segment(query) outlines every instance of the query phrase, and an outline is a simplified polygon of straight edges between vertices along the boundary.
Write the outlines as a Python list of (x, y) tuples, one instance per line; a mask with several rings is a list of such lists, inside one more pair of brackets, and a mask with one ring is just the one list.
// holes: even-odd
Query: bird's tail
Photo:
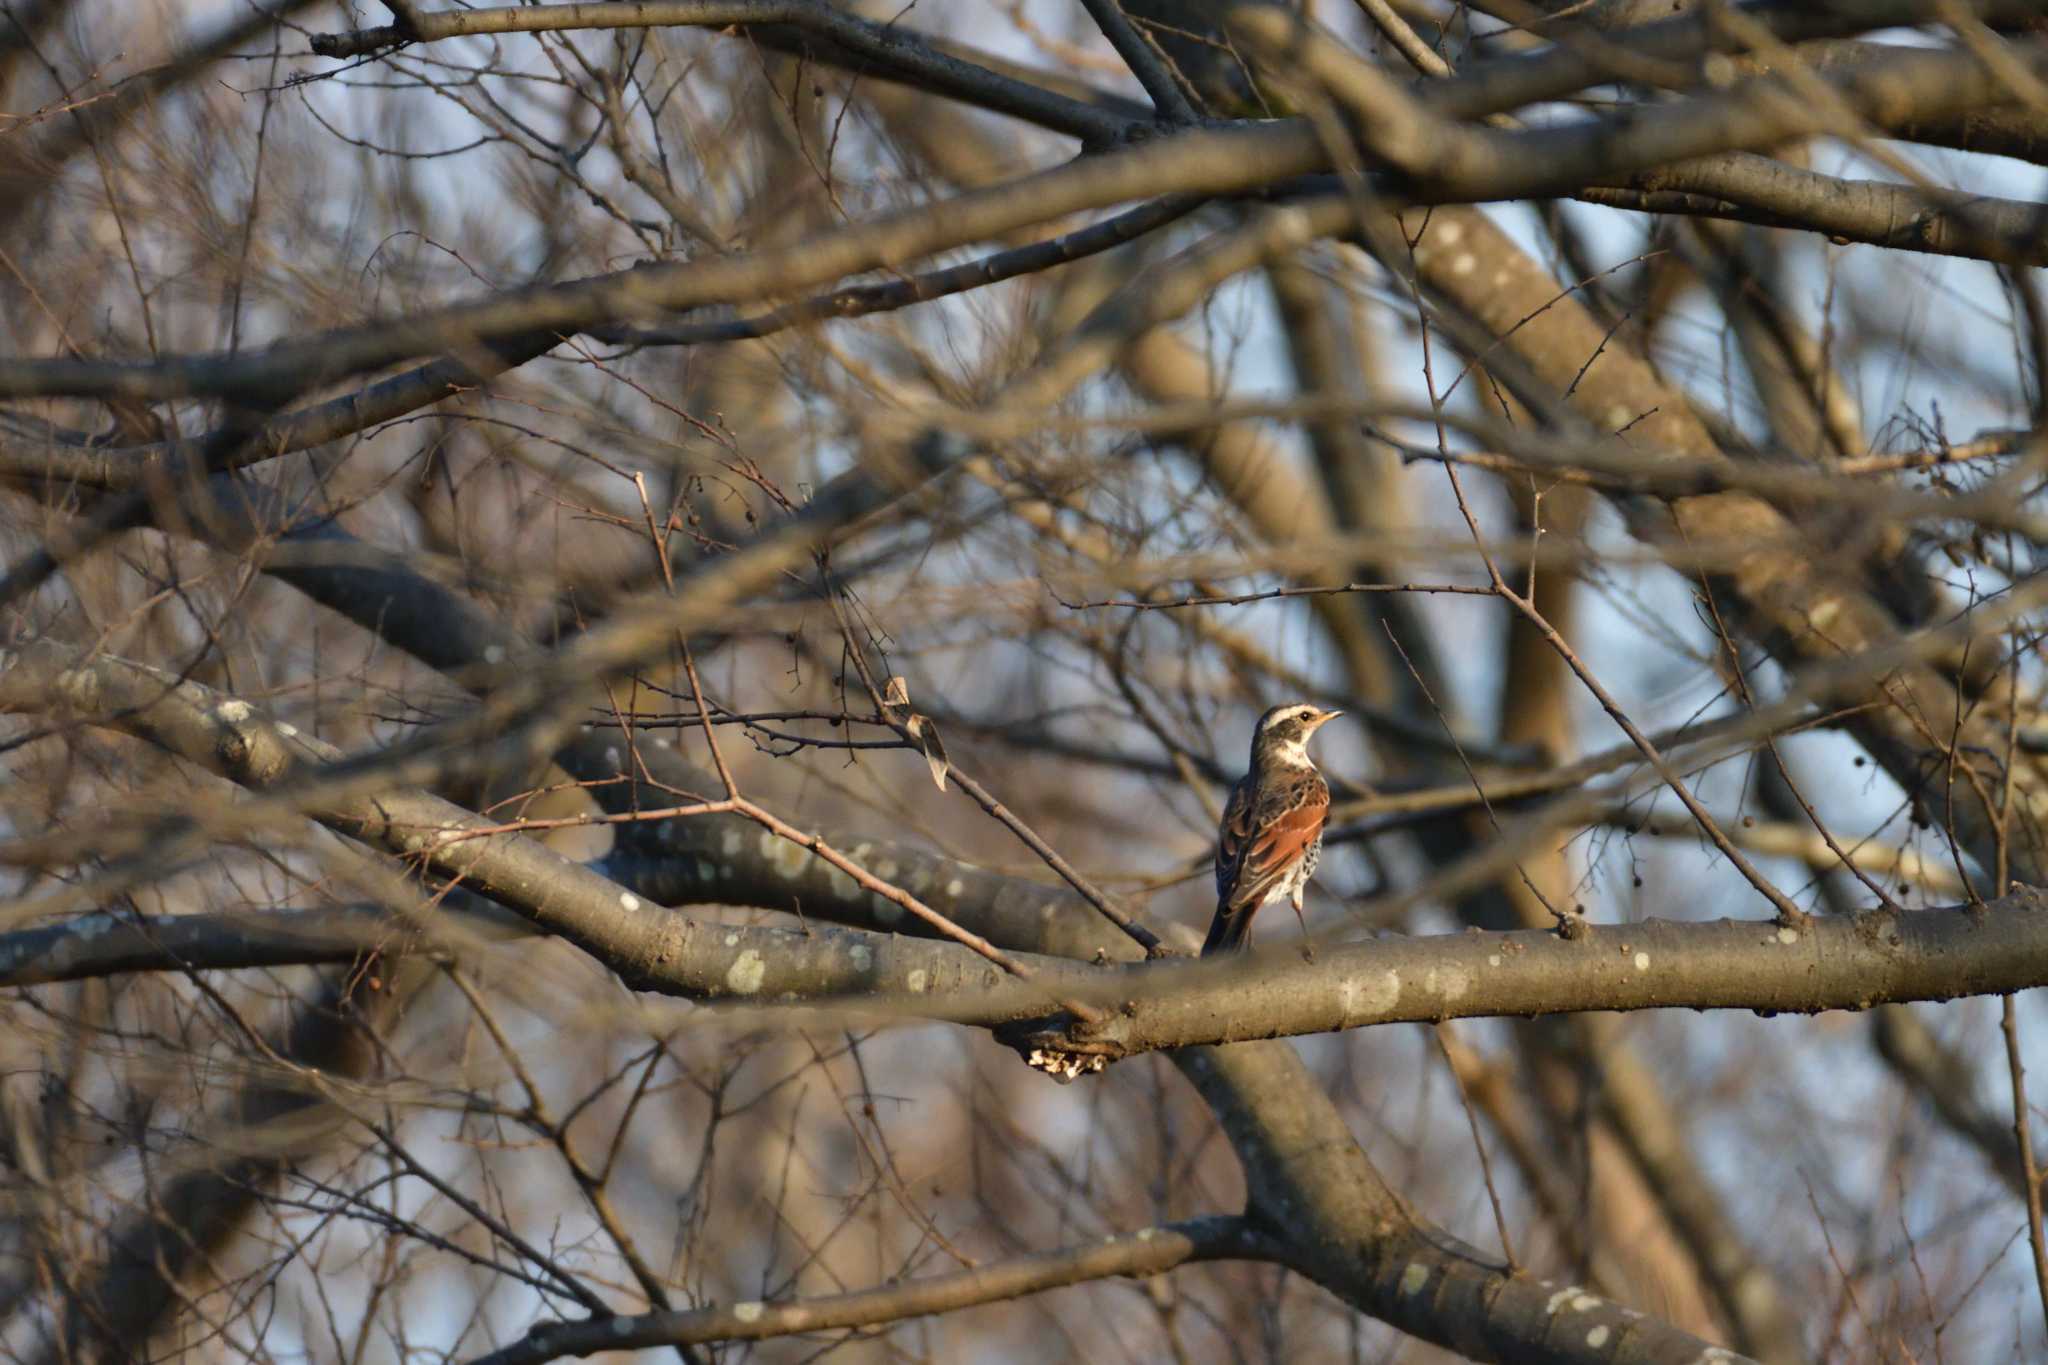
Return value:
[(1227, 905), (1219, 904), (1201, 952), (1202, 957), (1239, 950), (1243, 945), (1252, 916), (1245, 912), (1232, 913)]

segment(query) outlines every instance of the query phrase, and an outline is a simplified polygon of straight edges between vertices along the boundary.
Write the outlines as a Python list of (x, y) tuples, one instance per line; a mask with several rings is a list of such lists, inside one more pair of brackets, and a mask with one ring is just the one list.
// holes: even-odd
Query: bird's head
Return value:
[(1321, 726), (1344, 713), (1337, 710), (1325, 710), (1309, 703), (1291, 703), (1272, 707), (1260, 718), (1252, 739), (1251, 761), (1254, 768), (1309, 765), (1305, 744)]

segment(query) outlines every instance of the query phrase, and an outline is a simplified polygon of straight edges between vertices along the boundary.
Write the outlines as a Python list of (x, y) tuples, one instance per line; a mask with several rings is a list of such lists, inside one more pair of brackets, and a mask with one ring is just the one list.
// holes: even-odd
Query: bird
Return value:
[(1301, 702), (1275, 706), (1262, 715), (1252, 737), (1249, 772), (1234, 785), (1221, 819), (1215, 863), (1217, 906), (1201, 956), (1242, 949), (1254, 914), (1263, 906), (1286, 897), (1301, 918), (1304, 890), (1317, 865), (1330, 797), (1328, 786), (1306, 752), (1307, 742), (1320, 727), (1344, 713)]

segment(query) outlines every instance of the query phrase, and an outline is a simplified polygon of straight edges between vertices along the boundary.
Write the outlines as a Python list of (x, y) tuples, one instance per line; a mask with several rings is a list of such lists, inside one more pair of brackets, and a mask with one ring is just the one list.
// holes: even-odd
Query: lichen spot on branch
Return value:
[(765, 976), (765, 961), (758, 951), (750, 948), (743, 951), (727, 971), (724, 984), (735, 994), (750, 995), (759, 991)]

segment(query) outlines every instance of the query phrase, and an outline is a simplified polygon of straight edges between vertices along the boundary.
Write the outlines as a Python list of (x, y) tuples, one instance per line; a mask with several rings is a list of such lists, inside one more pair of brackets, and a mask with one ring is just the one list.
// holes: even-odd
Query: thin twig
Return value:
[(2015, 996), (2007, 994), (2002, 1001), (2002, 1027), (2006, 1048), (2013, 1106), (2013, 1136), (2022, 1161), (2026, 1198), (2027, 1233), (2031, 1250), (2037, 1291), (2043, 1308), (2044, 1323), (2048, 1323), (2048, 1235), (2044, 1235), (2043, 1219), (2042, 1174), (2037, 1164), (2030, 1134), (2030, 1114), (2026, 1093)]
[(1809, 917), (1755, 867), (1729, 837), (1655, 746), (1597, 680), (1577, 654), (1535, 606), (1534, 602), (1500, 584), (1501, 595), (1535, 627), (1665, 781), (1714, 845), (1749, 883), (1774, 906), (1778, 923), (1794, 930), (1806, 927)]
[(1252, 593), (1229, 595), (1198, 595), (1163, 601), (1152, 599), (1113, 599), (1071, 602), (1061, 601), (1061, 605), (1070, 610), (1109, 608), (1140, 610), (1160, 610), (1202, 606), (1239, 605), (1277, 599), (1348, 594), (1408, 593), (1492, 596), (1494, 591), (1488, 586), (1431, 583), (1383, 584), (1379, 583), (1349, 583), (1340, 585), (1288, 587)]
[[(946, 775), (974, 802), (1016, 836), (1094, 908), (1153, 957), (1170, 956), (1171, 950), (1152, 932), (1114, 904), (1046, 842), (979, 783), (949, 762)], [(864, 652), (854, 639), (851, 622), (847, 620), (840, 593), (831, 597), (857, 674), (879, 715), (910, 747), (922, 747), (906, 722), (897, 718), (870, 671)]]
[(1487, 1192), (1503, 1254), (1511, 1272), (1519, 1272), (1520, 1266), (1513, 1248), (1502, 1203), (1493, 1176), (1491, 1160), (1482, 1137), (1474, 1104), (1451, 1051), (1452, 1025), (1448, 1021), (1436, 1024), (1432, 1032), (1459, 1094), (1480, 1166), (1484, 1186)]

